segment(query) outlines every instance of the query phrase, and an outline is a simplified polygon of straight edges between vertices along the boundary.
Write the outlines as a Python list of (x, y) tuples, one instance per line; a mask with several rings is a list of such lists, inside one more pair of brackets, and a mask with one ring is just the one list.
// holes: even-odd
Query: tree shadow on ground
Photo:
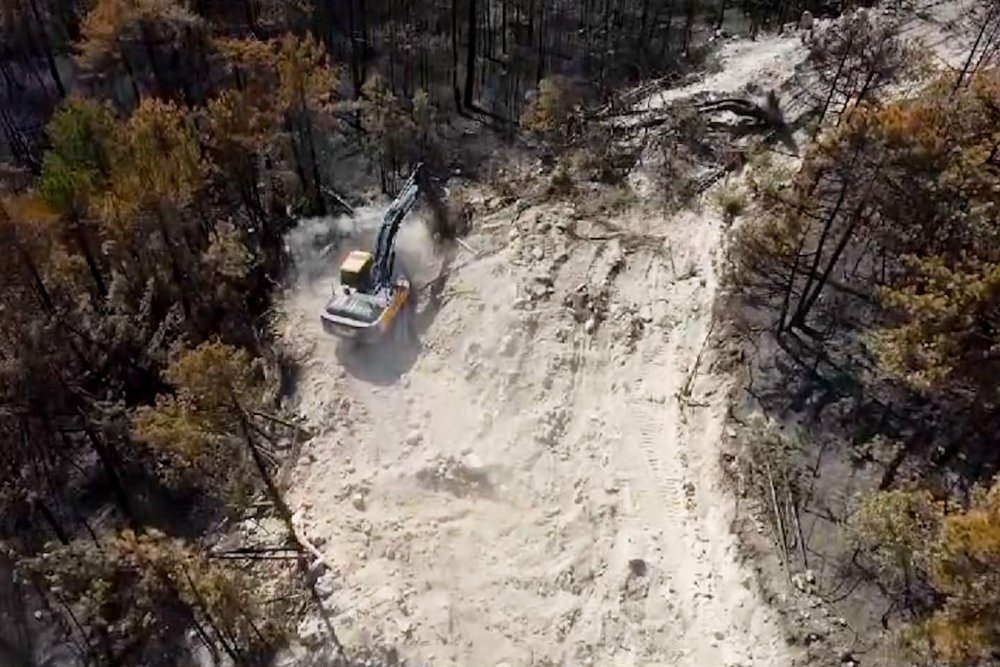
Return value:
[(793, 554), (793, 568), (814, 573), (816, 593), (846, 619), (845, 628), (888, 627), (911, 620), (927, 607), (930, 593), (913, 583), (912, 587), (893, 587), (880, 579), (867, 553), (859, 552), (851, 537), (850, 521), (860, 498), (877, 490), (905, 488), (917, 481), (940, 497), (962, 497), (977, 482), (992, 477), (997, 468), (998, 455), (988, 435), (997, 429), (993, 413), (984, 415), (954, 395), (929, 395), (909, 390), (879, 373), (871, 353), (863, 344), (869, 322), (863, 318), (852, 319), (845, 301), (831, 296), (827, 305), (813, 314), (811, 334), (788, 328), (777, 336), (768, 311), (749, 306), (739, 315), (754, 324), (734, 333), (752, 350), (743, 385), (748, 403), (734, 408), (733, 419), (739, 422), (758, 412), (773, 418), (781, 431), (795, 435), (797, 444), (790, 454), (798, 516), (791, 524), (801, 531), (802, 555)]
[(189, 479), (173, 485), (166, 484), (157, 475), (150, 473), (150, 466), (132, 464), (127, 468), (128, 489), (133, 510), (144, 525), (152, 527), (172, 536), (192, 540), (197, 538), (215, 526), (225, 517), (227, 512), (225, 499), (206, 491)]

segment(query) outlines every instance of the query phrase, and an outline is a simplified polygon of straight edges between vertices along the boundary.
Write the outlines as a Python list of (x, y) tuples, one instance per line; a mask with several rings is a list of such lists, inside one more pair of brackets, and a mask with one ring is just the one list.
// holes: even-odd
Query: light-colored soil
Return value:
[(756, 40), (742, 39), (731, 39), (724, 42), (719, 49), (717, 70), (685, 86), (665, 89), (652, 94), (644, 103), (644, 108), (652, 110), (665, 106), (682, 99), (705, 93), (734, 93), (751, 84), (763, 90), (787, 80), (795, 65), (802, 61), (805, 52), (797, 30), (782, 35), (763, 35)]
[[(309, 233), (324, 224), (305, 225), (291, 243), (307, 275), (284, 303), (283, 339), (305, 361), (297, 389), (298, 408), (319, 434), (305, 449), (291, 496), (304, 532), (320, 544), (332, 569), (319, 582), (342, 642), (396, 646), (410, 660), (434, 665), (556, 665), (785, 666), (794, 660), (773, 611), (760, 597), (751, 566), (741, 562), (733, 532), (734, 504), (721, 478), (719, 441), (726, 411), (727, 378), (712, 372), (711, 332), (723, 223), (709, 193), (702, 210), (669, 217), (643, 210), (620, 213), (606, 226), (579, 217), (571, 202), (506, 208), (477, 219), (469, 243), (480, 255), (459, 251), (445, 280), (421, 292), (412, 321), (419, 343), (394, 340), (367, 350), (350, 350), (322, 333), (317, 315), (332, 288), (336, 257), (319, 257)], [(444, 259), (433, 254), (417, 223), (410, 223), (399, 248), (418, 285), (433, 277)], [(799, 43), (793, 36), (764, 51), (728, 46), (724, 60), (737, 78), (760, 72)], [(306, 641), (320, 641), (314, 621), (302, 629)], [(361, 215), (365, 229), (378, 221), (374, 211)]]
[[(432, 664), (786, 665), (790, 659), (772, 610), (761, 602), (750, 570), (740, 563), (730, 526), (734, 507), (722, 484), (717, 446), (725, 412), (726, 379), (711, 373), (711, 350), (704, 351), (686, 408), (679, 398), (710, 332), (721, 224), (714, 209), (665, 219), (635, 215), (613, 221), (628, 234), (600, 242), (572, 239), (566, 226), (574, 220), (573, 206), (552, 204), (520, 211), (502, 210), (481, 221), (469, 242), (485, 255), (448, 275), (436, 314), (425, 289), (414, 317), (422, 348), (397, 341), (363, 352), (349, 352), (322, 334), (316, 315), (332, 285), (325, 277), (295, 292), (287, 302), (286, 338), (309, 358), (299, 384), (300, 407), (320, 433), (308, 446), (293, 497), (307, 534), (320, 542), (334, 570), (323, 579), (342, 639), (394, 644), (408, 657)], [(402, 246), (409, 265), (419, 240), (416, 226)], [(606, 231), (579, 220), (578, 235), (609, 236)], [(465, 251), (456, 258), (456, 267), (470, 258)]]
[[(306, 445), (289, 497), (305, 534), (320, 546), (332, 568), (318, 584), (342, 642), (395, 646), (407, 660), (433, 665), (622, 665), (784, 667), (797, 661), (774, 612), (762, 599), (750, 563), (742, 563), (731, 527), (736, 513), (720, 469), (720, 443), (730, 379), (714, 371), (710, 336), (723, 224), (710, 191), (699, 210), (668, 217), (644, 209), (627, 211), (605, 221), (582, 220), (571, 202), (513, 206), (476, 218), (469, 243), (480, 255), (458, 250), (446, 278), (420, 292), (411, 324), (418, 342), (398, 338), (366, 350), (350, 350), (322, 332), (317, 315), (333, 286), (336, 257), (318, 254), (309, 233), (327, 223), (306, 224), (290, 242), (306, 275), (283, 303), (282, 338), (303, 360), (296, 406), (319, 434)], [(652, 109), (704, 91), (734, 92), (751, 83), (761, 89), (787, 81), (805, 53), (797, 35), (728, 43), (722, 53), (723, 70), (680, 90), (657, 94), (642, 103)], [(401, 242), (401, 258), (419, 286), (434, 277), (445, 258), (434, 254), (419, 225), (411, 221)], [(314, 620), (302, 627), (304, 642), (324, 641)], [(376, 210), (361, 215), (366, 230), (378, 222)]]

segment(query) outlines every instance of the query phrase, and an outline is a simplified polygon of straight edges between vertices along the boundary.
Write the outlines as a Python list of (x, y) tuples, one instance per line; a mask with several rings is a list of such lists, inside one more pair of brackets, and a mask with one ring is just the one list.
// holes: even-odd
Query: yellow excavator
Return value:
[(436, 213), (440, 212), (440, 200), (421, 163), (409, 177), (384, 215), (373, 252), (354, 250), (347, 255), (340, 267), (340, 281), (320, 315), (323, 328), (327, 333), (362, 343), (374, 342), (391, 329), (400, 312), (406, 307), (412, 290), (410, 281), (404, 276), (394, 277), (396, 236), (402, 223), (416, 205), (422, 192), (427, 196)]

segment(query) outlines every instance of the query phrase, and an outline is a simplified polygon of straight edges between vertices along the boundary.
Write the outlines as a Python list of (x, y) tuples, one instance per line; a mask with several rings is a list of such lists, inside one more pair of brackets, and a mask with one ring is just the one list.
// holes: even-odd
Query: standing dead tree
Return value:
[(965, 60), (955, 80), (954, 88), (955, 92), (968, 82), (969, 78), (993, 62), (1000, 50), (1000, 0), (979, 0), (969, 14), (968, 21), (976, 36)]
[(808, 63), (826, 92), (817, 92), (821, 101), (814, 138), (828, 115), (836, 107), (839, 118), (850, 114), (850, 109), (865, 103), (879, 103), (881, 92), (885, 87), (912, 74), (924, 66), (926, 61), (917, 45), (901, 38), (898, 23), (865, 11), (858, 11), (837, 20), (816, 34), (811, 43)]

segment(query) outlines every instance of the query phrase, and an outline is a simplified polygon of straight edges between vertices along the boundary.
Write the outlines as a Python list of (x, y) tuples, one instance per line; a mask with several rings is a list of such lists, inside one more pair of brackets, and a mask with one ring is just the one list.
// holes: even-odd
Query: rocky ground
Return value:
[[(598, 217), (573, 199), (504, 203), (481, 191), (470, 237), (447, 257), (435, 251), (418, 223), (410, 223), (401, 240), (402, 261), (420, 289), (412, 319), (413, 338), (400, 337), (366, 350), (352, 349), (323, 334), (317, 315), (332, 289), (337, 258), (308, 233), (329, 225), (320, 220), (292, 240), (303, 278), (283, 303), (279, 334), (303, 362), (296, 395), (297, 407), (318, 435), (305, 445), (290, 493), (302, 530), (321, 550), (330, 567), (317, 582), (342, 642), (395, 647), (409, 662), (440, 665), (556, 665), (785, 666), (804, 658), (805, 649), (788, 641), (788, 629), (802, 618), (778, 612), (765, 597), (732, 527), (737, 518), (734, 497), (724, 479), (722, 446), (731, 380), (718, 366), (712, 338), (724, 220), (714, 198), (721, 181), (680, 214), (666, 215), (653, 202), (628, 205)], [(652, 112), (687, 96), (787, 87), (806, 52), (798, 34), (728, 42), (721, 51), (721, 69), (676, 91), (658, 91), (641, 103)], [(300, 630), (306, 646), (327, 642), (323, 623), (309, 618)], [(377, 209), (361, 214), (361, 227), (377, 225)]]
[[(717, 445), (725, 411), (725, 378), (715, 376), (705, 339), (710, 335), (721, 219), (712, 208), (667, 219), (635, 214), (614, 221), (616, 232), (578, 218), (571, 204), (547, 204), (520, 210), (504, 208), (480, 220), (468, 242), (482, 256), (449, 274), (436, 307), (425, 294), (418, 313), (419, 351), (404, 343), (362, 352), (341, 349), (321, 332), (315, 315), (330, 287), (321, 279), (288, 302), (288, 335), (312, 348), (300, 384), (304, 408), (321, 434), (308, 445), (294, 497), (306, 533), (322, 544), (332, 570), (323, 579), (341, 634), (366, 633), (372, 642), (394, 644), (409, 658), (433, 664), (579, 664), (786, 665), (789, 657), (772, 611), (760, 601), (752, 574), (741, 564), (731, 527), (733, 504), (721, 486)], [(455, 264), (471, 258), (464, 250)]]

